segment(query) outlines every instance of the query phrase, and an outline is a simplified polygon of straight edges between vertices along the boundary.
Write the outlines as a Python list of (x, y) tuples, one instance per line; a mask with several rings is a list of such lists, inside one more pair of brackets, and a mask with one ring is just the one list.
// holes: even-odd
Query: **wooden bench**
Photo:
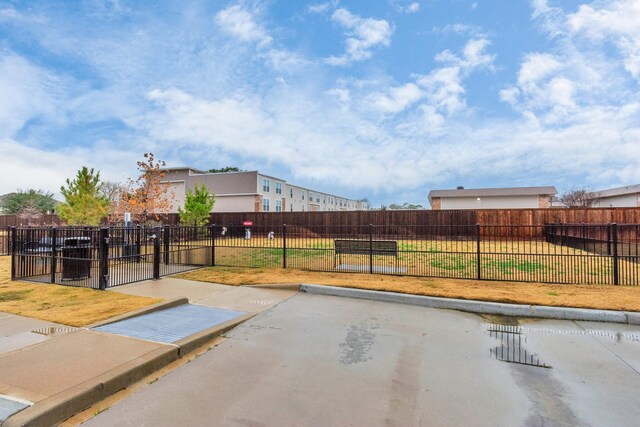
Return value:
[(340, 258), (340, 263), (342, 262), (341, 255), (368, 255), (370, 254), (374, 256), (394, 256), (397, 260), (398, 252), (398, 248), (397, 241), (387, 240), (362, 240), (334, 239), (334, 245), (335, 249), (334, 268), (338, 265), (337, 259)]

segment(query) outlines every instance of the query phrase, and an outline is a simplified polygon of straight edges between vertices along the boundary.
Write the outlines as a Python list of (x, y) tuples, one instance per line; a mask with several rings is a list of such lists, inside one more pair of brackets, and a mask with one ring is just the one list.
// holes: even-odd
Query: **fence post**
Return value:
[(140, 263), (141, 261), (141, 227), (138, 223), (136, 226), (136, 263)]
[(611, 223), (608, 223), (607, 226), (607, 255), (610, 256), (611, 256)]
[(99, 231), (99, 289), (104, 291), (108, 287), (109, 275), (109, 229), (105, 227), (101, 227)]
[(369, 224), (369, 269), (369, 273), (373, 275), (373, 224)]
[(6, 236), (7, 246), (6, 250), (7, 250), (6, 254), (9, 255), (11, 255), (12, 251), (11, 242), (11, 228), (10, 226), (6, 226)]
[(481, 246), (480, 248), (481, 242), (481, 229), (480, 224), (476, 224), (476, 250), (477, 272), (477, 279), (481, 281)]
[(17, 231), (15, 226), (12, 226), (10, 230), (10, 238), (11, 252), (10, 250), (11, 258), (11, 280), (16, 280), (16, 263), (17, 241)]
[(50, 234), (51, 242), (51, 264), (50, 279), (50, 283), (55, 284), (56, 282), (57, 257), (57, 247), (58, 231), (57, 227), (53, 227)]
[(211, 266), (215, 266), (215, 240), (216, 234), (215, 229), (216, 225), (214, 224), (210, 226), (211, 240)]
[(613, 273), (614, 285), (618, 285), (619, 283), (618, 257), (618, 240), (617, 223), (613, 223), (611, 232), (612, 236), (613, 244)]
[(287, 224), (283, 224), (283, 268), (286, 269), (287, 267)]
[(170, 230), (169, 226), (164, 226), (163, 229), (163, 254), (164, 264), (167, 265), (169, 264), (169, 259), (170, 237)]
[(153, 243), (154, 250), (153, 257), (153, 278), (157, 280), (160, 278), (160, 243), (161, 231), (160, 227), (154, 227), (154, 233), (155, 237)]

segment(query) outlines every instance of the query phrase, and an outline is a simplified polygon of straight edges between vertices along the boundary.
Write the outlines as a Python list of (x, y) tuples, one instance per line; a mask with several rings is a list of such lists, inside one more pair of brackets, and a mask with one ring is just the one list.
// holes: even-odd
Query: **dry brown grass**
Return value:
[(312, 272), (289, 269), (260, 269), (216, 267), (197, 270), (179, 275), (181, 278), (232, 285), (281, 284), (293, 284), (310, 283), (324, 285), (397, 292), (420, 295), (510, 303), (617, 310), (640, 311), (640, 287), (603, 285), (569, 285), (513, 282), (501, 282), (390, 276), (347, 273), (330, 273)]
[(10, 257), (0, 257), (0, 311), (21, 315), (77, 327), (84, 326), (161, 301), (156, 299), (88, 289), (46, 284), (39, 284), (14, 281), (10, 281)]

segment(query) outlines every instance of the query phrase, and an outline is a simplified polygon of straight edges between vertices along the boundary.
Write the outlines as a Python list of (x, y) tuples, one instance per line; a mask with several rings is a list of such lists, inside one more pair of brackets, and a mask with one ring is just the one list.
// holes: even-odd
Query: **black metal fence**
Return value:
[(226, 226), (141, 228), (29, 228), (11, 229), (12, 278), (102, 289), (127, 283), (159, 277), (208, 265), (267, 268), (292, 268), (311, 271), (364, 273), (485, 280), (558, 283), (640, 285), (640, 224), (552, 224), (537, 226), (434, 225), (298, 226)]
[(3, 227), (1, 228), (0, 229), (0, 256), (5, 256), (10, 254), (10, 238), (9, 240), (10, 232), (10, 227)]
[[(557, 283), (640, 285), (640, 260), (639, 256), (640, 224), (579, 224), (575, 225), (508, 226), (462, 225), (411, 225), (323, 226), (233, 227), (214, 226), (215, 240), (215, 266), (286, 268), (330, 272), (350, 272), (484, 280)], [(603, 237), (596, 241), (595, 236)]]
[(149, 228), (137, 227), (89, 228), (61, 227), (56, 228), (11, 228), (9, 241), (12, 251), (11, 275), (13, 280), (25, 280), (46, 283), (52, 283), (97, 289), (102, 289), (144, 280), (152, 279), (212, 264), (212, 227), (167, 227)]

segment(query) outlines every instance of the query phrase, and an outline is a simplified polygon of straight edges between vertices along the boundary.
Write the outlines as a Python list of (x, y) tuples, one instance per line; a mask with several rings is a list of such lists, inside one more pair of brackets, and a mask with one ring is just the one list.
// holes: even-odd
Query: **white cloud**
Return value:
[(216, 24), (226, 33), (237, 38), (242, 41), (247, 42), (253, 42), (257, 43), (259, 47), (265, 47), (271, 43), (272, 39), (261, 25), (255, 21), (254, 16), (240, 5), (235, 5), (222, 10), (216, 14), (215, 19)]
[(420, 77), (416, 82), (426, 90), (426, 97), (430, 105), (450, 115), (464, 108), (467, 104), (464, 97), (465, 91), (462, 82), (470, 73), (478, 68), (491, 67), (496, 56), (484, 53), (490, 42), (486, 39), (470, 39), (464, 47), (461, 57), (447, 50), (439, 53), (435, 59), (448, 65), (448, 66), (436, 69), (426, 75)]
[(518, 75), (518, 84), (524, 87), (535, 85), (542, 79), (562, 69), (563, 65), (556, 57), (550, 54), (540, 53), (533, 53), (526, 56), (520, 68)]
[(402, 111), (422, 98), (423, 94), (420, 88), (415, 83), (408, 83), (408, 84), (390, 89), (387, 94), (381, 94), (377, 93), (369, 96), (365, 99), (365, 104), (373, 109), (383, 113), (397, 113)]
[(0, 111), (0, 137), (12, 137), (25, 126), (27, 122), (36, 118), (51, 120), (64, 120), (64, 114), (60, 110), (60, 95), (58, 87), (63, 84), (58, 77), (43, 69), (32, 64), (20, 56), (4, 51), (0, 57)]
[(333, 1), (328, 1), (323, 3), (311, 4), (307, 6), (307, 11), (310, 13), (323, 13), (334, 8), (339, 4), (339, 0), (331, 0)]
[(67, 178), (72, 178), (82, 166), (94, 167), (101, 172), (101, 179), (123, 182), (126, 177), (136, 174), (135, 160), (142, 157), (142, 152), (136, 152), (132, 149), (125, 150), (115, 149), (112, 141), (99, 141), (82, 147), (70, 146), (62, 148), (48, 149), (29, 145), (13, 139), (0, 138), (0, 157), (3, 163), (0, 176), (5, 179), (0, 179), (0, 194), (28, 188), (41, 189), (52, 193), (60, 199), (60, 188)]
[(640, 80), (640, 3), (636, 0), (623, 0), (619, 1), (610, 1), (595, 5), (582, 5), (576, 13), (568, 15), (567, 24), (570, 35), (577, 37), (585, 37), (591, 42), (600, 42), (611, 41), (617, 48), (622, 55), (625, 70), (635, 79)]
[(346, 9), (340, 8), (335, 11), (332, 15), (332, 20), (346, 29), (345, 54), (338, 57), (333, 56), (326, 59), (327, 63), (333, 65), (345, 65), (351, 62), (364, 60), (372, 57), (372, 49), (381, 46), (389, 46), (393, 30), (388, 22), (384, 20), (369, 18), (363, 18), (353, 14)]

